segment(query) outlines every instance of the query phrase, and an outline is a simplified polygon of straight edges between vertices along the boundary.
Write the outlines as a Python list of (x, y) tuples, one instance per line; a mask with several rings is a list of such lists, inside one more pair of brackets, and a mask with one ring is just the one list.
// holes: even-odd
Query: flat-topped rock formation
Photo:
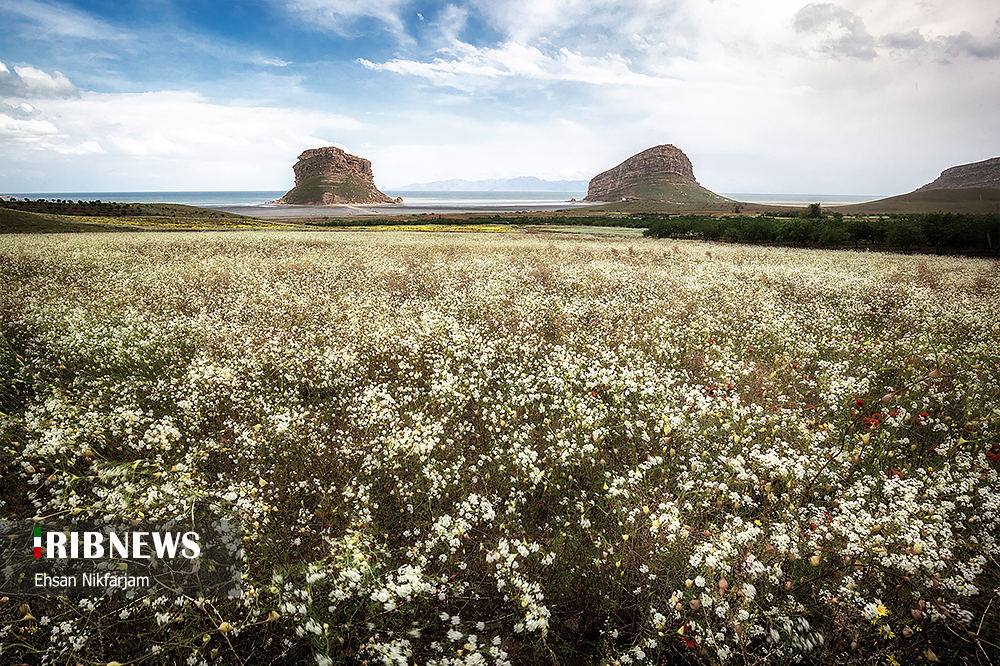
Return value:
[(995, 188), (1000, 187), (1000, 157), (995, 157), (983, 161), (952, 167), (944, 170), (936, 180), (915, 190), (915, 192), (925, 192), (933, 190), (948, 189)]
[(350, 154), (337, 147), (330, 146), (303, 151), (293, 168), (295, 176), (295, 186), (275, 203), (281, 204), (318, 206), (358, 204), (403, 204), (402, 197), (390, 198), (375, 187), (370, 161)]
[(584, 201), (597, 202), (647, 201), (696, 207), (700, 204), (718, 207), (737, 203), (712, 192), (701, 186), (695, 178), (691, 161), (681, 150), (669, 144), (652, 147), (635, 155), (615, 167), (596, 176), (590, 181), (587, 195)]

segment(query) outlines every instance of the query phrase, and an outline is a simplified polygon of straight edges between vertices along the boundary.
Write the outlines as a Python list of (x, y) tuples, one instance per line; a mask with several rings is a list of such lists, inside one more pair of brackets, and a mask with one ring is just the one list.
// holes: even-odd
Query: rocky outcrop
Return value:
[(294, 166), (295, 186), (275, 203), (284, 204), (321, 206), (328, 205), (365, 204), (403, 204), (402, 197), (390, 198), (375, 187), (370, 161), (347, 153), (342, 149), (331, 146), (303, 151)]
[(915, 192), (924, 192), (933, 190), (948, 189), (993, 188), (1000, 187), (1000, 156), (979, 162), (956, 166), (944, 170), (936, 180), (915, 190)]
[(589, 184), (587, 197), (583, 200), (594, 202), (612, 202), (627, 199), (658, 199), (657, 186), (666, 184), (683, 185), (700, 187), (694, 176), (692, 163), (681, 150), (670, 144), (665, 144), (648, 149), (631, 157), (617, 166), (594, 177)]

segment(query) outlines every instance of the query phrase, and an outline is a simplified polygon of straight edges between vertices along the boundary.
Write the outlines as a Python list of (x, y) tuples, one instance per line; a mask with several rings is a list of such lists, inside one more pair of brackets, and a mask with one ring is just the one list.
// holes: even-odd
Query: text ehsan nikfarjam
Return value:
[(105, 534), (98, 532), (61, 532), (49, 531), (46, 535), (46, 558), (66, 559), (115, 557), (137, 559), (150, 559), (154, 551), (157, 559), (176, 558), (179, 549), (181, 557), (192, 559), (199, 557), (201, 552), (198, 532), (129, 532), (121, 534), (111, 532), (105, 541)]

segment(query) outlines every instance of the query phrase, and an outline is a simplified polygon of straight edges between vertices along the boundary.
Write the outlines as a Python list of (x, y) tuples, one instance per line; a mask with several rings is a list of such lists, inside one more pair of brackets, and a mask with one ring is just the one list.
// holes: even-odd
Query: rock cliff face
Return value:
[(348, 204), (402, 204), (402, 197), (392, 199), (377, 189), (374, 184), (370, 161), (347, 153), (333, 146), (303, 151), (293, 169), (295, 176), (295, 186), (275, 203), (312, 206)]
[(665, 144), (648, 149), (631, 157), (615, 167), (596, 176), (590, 181), (585, 201), (600, 202), (612, 202), (627, 199), (659, 199), (656, 186), (670, 184), (700, 187), (695, 178), (691, 161), (681, 150), (670, 144)]
[(915, 190), (917, 192), (924, 192), (933, 190), (948, 189), (993, 188), (1000, 187), (1000, 156), (979, 162), (956, 166), (944, 170), (936, 180)]

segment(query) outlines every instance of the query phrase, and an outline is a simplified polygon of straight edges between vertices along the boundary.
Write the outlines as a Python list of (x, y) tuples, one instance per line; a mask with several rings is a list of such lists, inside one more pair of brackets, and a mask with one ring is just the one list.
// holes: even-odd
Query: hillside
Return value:
[(720, 210), (731, 209), (738, 203), (719, 195), (701, 186), (695, 178), (691, 161), (681, 150), (669, 143), (651, 148), (634, 155), (615, 167), (599, 174), (590, 181), (587, 196), (584, 200), (590, 202), (607, 202), (599, 209), (606, 210)]
[(0, 234), (33, 233), (56, 233), (106, 231), (122, 231), (128, 228), (98, 223), (89, 223), (68, 219), (60, 216), (16, 210), (0, 207)]
[(949, 189), (919, 190), (906, 194), (864, 203), (842, 206), (829, 206), (827, 210), (849, 214), (858, 214), (869, 213), (873, 214), (950, 212), (955, 213), (1000, 213), (1000, 188), (966, 188), (964, 189)]
[(983, 161), (951, 167), (943, 171), (936, 180), (919, 188), (914, 192), (924, 192), (947, 189), (1000, 188), (1000, 157), (995, 157)]
[(179, 204), (124, 204), (112, 202), (87, 202), (5, 199), (0, 204), (0, 234), (88, 232), (155, 230), (163, 231), (183, 229), (221, 229), (286, 228), (283, 224), (226, 212)]

